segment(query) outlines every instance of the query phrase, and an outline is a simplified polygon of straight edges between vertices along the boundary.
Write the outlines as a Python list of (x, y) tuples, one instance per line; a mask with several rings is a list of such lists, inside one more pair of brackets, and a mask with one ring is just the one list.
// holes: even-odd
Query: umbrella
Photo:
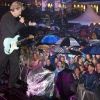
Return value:
[(79, 51), (73, 50), (69, 50), (70, 52), (70, 54), (75, 55), (81, 55), (83, 54)]
[(100, 54), (100, 47), (98, 46), (89, 46), (87, 47), (83, 49), (82, 48), (82, 52), (86, 54), (90, 54), (95, 55), (96, 54)]
[(50, 46), (43, 44), (45, 45), (39, 45), (37, 48), (37, 49), (46, 50), (50, 49)]
[(55, 35), (48, 35), (44, 37), (41, 42), (44, 43), (52, 44), (57, 42), (59, 39), (59, 37)]
[(57, 26), (53, 26), (49, 29), (52, 30), (59, 30), (61, 29)]
[(61, 47), (58, 45), (56, 45), (49, 50), (50, 51), (51, 51), (55, 53), (70, 53), (68, 49), (65, 47)]
[(62, 38), (60, 38), (56, 43), (57, 45), (64, 46), (80, 46), (78, 42), (73, 38), (69, 37), (70, 38), (64, 37)]
[(91, 39), (90, 41), (89, 39), (89, 44), (96, 45), (100, 45), (100, 40), (98, 39)]

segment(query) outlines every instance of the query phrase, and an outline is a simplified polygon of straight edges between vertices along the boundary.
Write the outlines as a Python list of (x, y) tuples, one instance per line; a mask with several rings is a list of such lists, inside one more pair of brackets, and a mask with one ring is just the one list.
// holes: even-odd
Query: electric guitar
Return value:
[(3, 42), (4, 48), (4, 50), (5, 54), (9, 55), (15, 50), (19, 49), (18, 45), (19, 43), (29, 39), (33, 39), (35, 37), (33, 35), (29, 35), (29, 37), (23, 39), (18, 41), (18, 38), (21, 36), (17, 35), (13, 38), (5, 38)]

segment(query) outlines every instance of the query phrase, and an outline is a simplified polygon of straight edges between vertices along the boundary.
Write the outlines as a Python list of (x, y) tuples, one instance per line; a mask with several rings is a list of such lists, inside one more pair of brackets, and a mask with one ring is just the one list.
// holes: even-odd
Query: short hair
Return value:
[(17, 1), (16, 1), (12, 3), (10, 7), (10, 11), (14, 11), (14, 9), (18, 9), (17, 10), (21, 8), (23, 11), (24, 9), (24, 7), (22, 3)]
[(79, 59), (82, 58), (82, 56), (78, 56), (77, 61), (81, 60)]

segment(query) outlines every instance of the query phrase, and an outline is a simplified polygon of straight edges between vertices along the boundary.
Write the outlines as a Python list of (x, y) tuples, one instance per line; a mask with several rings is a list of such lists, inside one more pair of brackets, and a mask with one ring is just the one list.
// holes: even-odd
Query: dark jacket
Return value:
[[(16, 18), (10, 13), (12, 12), (7, 12), (6, 15), (5, 13), (1, 19), (1, 34), (3, 39), (9, 37), (14, 37), (19, 30), (20, 29), (24, 26), (23, 24), (16, 20)], [(8, 21), (8, 19), (9, 19), (9, 20)]]
[(98, 80), (97, 74), (98, 73), (94, 72), (91, 74), (90, 75), (88, 71), (86, 72), (82, 75), (82, 76), (79, 81), (79, 84), (82, 84), (83, 83), (86, 90), (91, 91), (93, 92), (97, 84)]
[(47, 70), (53, 71), (56, 69), (50, 64), (49, 66), (45, 65), (44, 68), (49, 69)]

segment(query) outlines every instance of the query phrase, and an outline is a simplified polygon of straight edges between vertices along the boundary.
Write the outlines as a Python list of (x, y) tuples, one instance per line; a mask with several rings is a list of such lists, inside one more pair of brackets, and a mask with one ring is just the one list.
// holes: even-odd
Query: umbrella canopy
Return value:
[(50, 46), (43, 44), (45, 45), (39, 45), (37, 48), (37, 49), (46, 50), (50, 49)]
[(88, 54), (97, 55), (95, 54), (100, 54), (100, 47), (98, 46), (89, 46), (83, 49), (82, 50), (83, 53)]
[(66, 53), (70, 53), (68, 49), (65, 47), (61, 47), (58, 45), (56, 45), (49, 50), (50, 51), (51, 51), (55, 53), (63, 53), (61, 54)]
[(70, 54), (75, 55), (81, 55), (83, 54), (79, 51), (73, 50), (69, 50), (70, 52)]
[(59, 37), (55, 35), (48, 35), (44, 37), (41, 42), (44, 43), (52, 44), (57, 42), (59, 39)]
[(91, 39), (89, 42), (89, 44), (95, 45), (99, 45), (100, 47), (100, 39)]
[(61, 29), (57, 26), (53, 26), (49, 29), (52, 30), (59, 30)]
[(64, 37), (62, 38), (60, 38), (56, 43), (57, 45), (64, 46), (80, 46), (78, 42), (73, 38), (68, 37), (70, 38)]

